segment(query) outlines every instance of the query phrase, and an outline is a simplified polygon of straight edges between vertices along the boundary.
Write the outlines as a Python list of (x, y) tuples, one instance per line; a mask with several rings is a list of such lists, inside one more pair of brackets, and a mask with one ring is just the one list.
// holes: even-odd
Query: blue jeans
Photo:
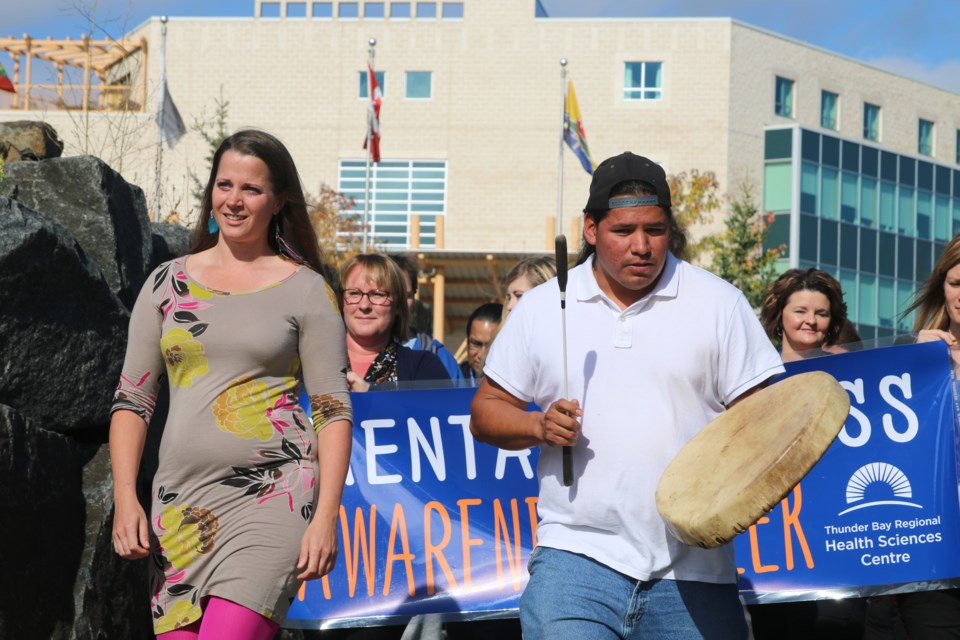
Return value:
[(521, 597), (520, 616), (524, 640), (578, 640), (631, 639), (686, 640), (696, 639), (739, 640), (747, 638), (748, 632), (736, 584), (716, 584), (688, 581), (660, 580), (638, 581), (584, 556), (552, 548), (536, 547), (529, 561), (530, 580)]

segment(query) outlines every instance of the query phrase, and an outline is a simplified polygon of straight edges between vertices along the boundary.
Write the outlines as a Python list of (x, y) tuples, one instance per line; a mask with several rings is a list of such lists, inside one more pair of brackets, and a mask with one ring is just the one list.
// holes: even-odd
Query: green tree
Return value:
[(753, 190), (748, 180), (743, 180), (736, 186), (730, 213), (724, 220), (725, 231), (704, 238), (703, 247), (709, 255), (709, 270), (739, 288), (755, 310), (760, 309), (767, 287), (777, 277), (776, 262), (783, 252), (783, 247), (764, 249), (768, 227), (774, 218), (772, 214), (760, 212), (753, 198)]
[(688, 236), (684, 256), (678, 256), (694, 263), (703, 251), (705, 238), (694, 240), (688, 231), (699, 225), (709, 224), (713, 219), (712, 213), (720, 207), (720, 199), (717, 194), (719, 186), (715, 173), (709, 171), (701, 172), (695, 168), (688, 173), (684, 172), (666, 177), (670, 188), (673, 214), (678, 223)]

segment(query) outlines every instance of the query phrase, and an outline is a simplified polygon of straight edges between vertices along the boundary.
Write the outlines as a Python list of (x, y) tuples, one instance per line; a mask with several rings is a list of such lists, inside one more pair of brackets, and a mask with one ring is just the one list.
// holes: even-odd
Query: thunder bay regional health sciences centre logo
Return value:
[[(897, 505), (922, 508), (922, 505), (904, 500), (912, 497), (912, 489), (909, 479), (900, 469), (890, 464), (882, 462), (872, 462), (861, 467), (852, 475), (846, 486), (846, 501), (848, 505), (853, 505), (837, 514), (842, 515), (864, 508), (885, 505)], [(872, 499), (867, 502), (862, 502), (868, 495)]]

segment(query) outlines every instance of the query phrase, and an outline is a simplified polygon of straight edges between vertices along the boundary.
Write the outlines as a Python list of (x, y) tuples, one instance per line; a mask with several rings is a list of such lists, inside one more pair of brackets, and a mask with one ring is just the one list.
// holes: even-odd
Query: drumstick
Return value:
[[(567, 341), (566, 336), (566, 290), (568, 270), (567, 242), (564, 235), (560, 234), (555, 237), (555, 257), (557, 269), (557, 276), (560, 293), (560, 299), (562, 326), (563, 387), (563, 399), (568, 399)], [(562, 450), (563, 478), (563, 486), (571, 486), (573, 482), (572, 446), (564, 446)]]

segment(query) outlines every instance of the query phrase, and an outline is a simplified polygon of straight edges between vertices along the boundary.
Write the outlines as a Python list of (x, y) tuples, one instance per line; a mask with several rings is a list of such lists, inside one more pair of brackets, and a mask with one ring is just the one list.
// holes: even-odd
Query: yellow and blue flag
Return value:
[(564, 129), (563, 134), (564, 140), (580, 161), (585, 171), (592, 175), (596, 166), (592, 160), (588, 146), (585, 132), (575, 92), (572, 81), (569, 81), (565, 99), (564, 112)]

